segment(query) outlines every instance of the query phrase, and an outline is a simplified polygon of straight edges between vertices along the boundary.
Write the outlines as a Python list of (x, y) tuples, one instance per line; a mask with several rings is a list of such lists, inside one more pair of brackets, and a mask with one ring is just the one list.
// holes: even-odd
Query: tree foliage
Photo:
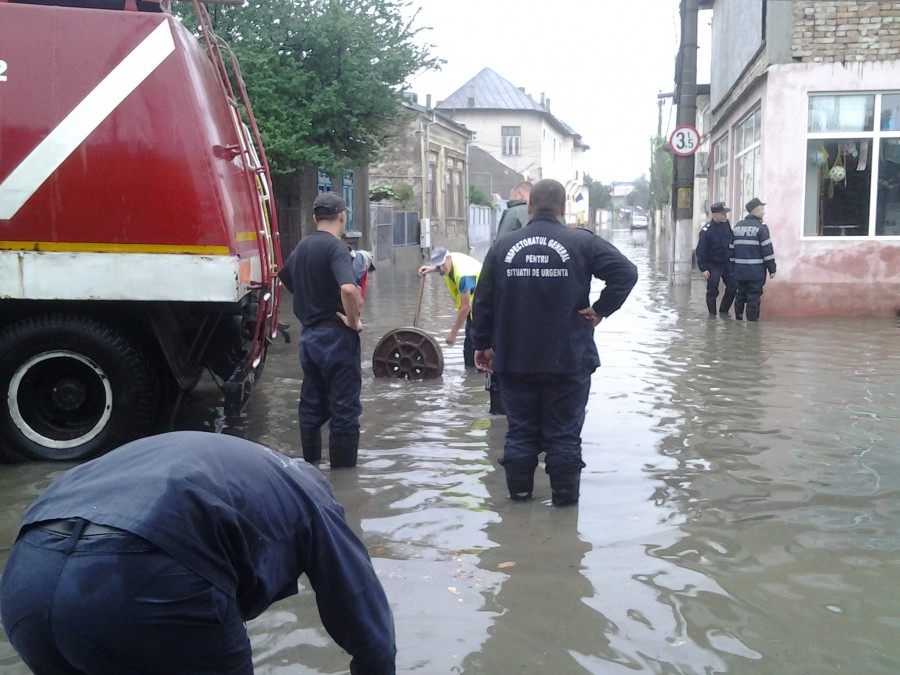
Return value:
[(470, 204), (474, 205), (483, 206), (496, 207), (490, 195), (486, 192), (484, 188), (479, 185), (470, 185), (468, 195)]
[(612, 187), (601, 182), (593, 180), (589, 174), (585, 174), (584, 183), (588, 190), (590, 207), (592, 210), (599, 209), (608, 210), (612, 208)]
[(369, 201), (379, 202), (388, 199), (398, 202), (405, 211), (408, 202), (412, 201), (415, 195), (413, 187), (408, 184), (400, 184), (393, 187), (389, 186), (376, 186), (369, 189)]
[(639, 207), (644, 210), (651, 208), (651, 197), (650, 184), (646, 177), (642, 174), (641, 176), (633, 181), (633, 189), (626, 197), (626, 205), (630, 207)]
[(654, 144), (653, 162), (651, 166), (651, 179), (650, 183), (651, 205), (654, 210), (669, 203), (672, 191), (673, 177), (673, 158), (666, 139), (662, 137), (655, 137)]
[(397, 131), (395, 121), (408, 77), (422, 70), (439, 67), (440, 61), (430, 55), (430, 45), (417, 44), (416, 38), (423, 29), (412, 27), (416, 17), (404, 19), (402, 11), (411, 4), (404, 0), (257, 0), (241, 6), (216, 6), (213, 29), (229, 44), (239, 60), (271, 168), (275, 173), (290, 174), (304, 167), (324, 167), (334, 175), (351, 166), (369, 164)]

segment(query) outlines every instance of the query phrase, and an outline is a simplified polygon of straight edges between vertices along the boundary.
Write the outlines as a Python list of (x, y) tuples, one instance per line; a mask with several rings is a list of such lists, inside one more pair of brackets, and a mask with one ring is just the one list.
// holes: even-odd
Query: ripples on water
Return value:
[[(359, 469), (327, 474), (353, 525), (364, 538), (393, 606), (397, 626), (399, 672), (499, 674), (512, 673), (832, 673), (895, 673), (900, 671), (900, 593), (897, 588), (900, 464), (896, 459), (900, 378), (896, 321), (884, 319), (766, 319), (755, 325), (707, 318), (699, 273), (690, 288), (671, 289), (652, 236), (616, 231), (611, 238), (640, 268), (642, 279), (621, 311), (601, 324), (596, 333), (603, 365), (595, 375), (584, 433), (585, 471), (579, 508), (551, 509), (548, 479), (539, 469), (534, 502), (512, 504), (498, 463), (506, 427), (504, 418), (489, 415), (483, 376), (463, 370), (461, 346), (448, 348), (442, 339), (455, 314), (441, 279), (428, 277), (419, 325), (443, 345), (446, 372), (438, 381), (408, 382), (371, 377), (371, 354), (386, 331), (413, 323), (419, 286), (417, 275), (381, 268), (371, 276), (365, 306), (363, 431)], [(319, 626), (312, 592), (305, 587), (299, 596), (283, 601), (249, 625), (258, 674), (346, 673), (347, 661)], [(240, 421), (207, 414), (202, 391), (179, 422), (180, 427), (227, 431), (299, 456), (295, 408), (300, 385), (295, 344), (274, 346), (263, 381)], [(59, 467), (2, 467), (4, 542), (10, 542), (17, 517)], [(0, 642), (0, 672), (25, 673), (6, 644)]]

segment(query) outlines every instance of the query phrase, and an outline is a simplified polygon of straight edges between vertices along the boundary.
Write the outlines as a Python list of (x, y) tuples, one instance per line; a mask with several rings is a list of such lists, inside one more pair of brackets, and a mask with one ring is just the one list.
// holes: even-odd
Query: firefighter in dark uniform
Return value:
[[(394, 675), (396, 650), (392, 611), (364, 544), (355, 534), (320, 470), (257, 444), (224, 434), (182, 431), (140, 439), (65, 472), (28, 508), (0, 581), (0, 614), (8, 639), (34, 674), (253, 674), (252, 651), (244, 623), (262, 614), (272, 603), (298, 593), (298, 579), (302, 574), (314, 592), (323, 627), (351, 657), (349, 672), (371, 675)], [(322, 638), (303, 632), (319, 648)]]
[(293, 310), (303, 327), (299, 341), (299, 356), (303, 374), (298, 411), (303, 456), (308, 462), (318, 465), (322, 458), (322, 426), (329, 422), (329, 456), (331, 468), (352, 467), (357, 465), (360, 430), (359, 419), (362, 413), (361, 396), (361, 349), (359, 333), (363, 327), (360, 316), (362, 300), (358, 277), (354, 271), (350, 249), (342, 240), (347, 220), (347, 205), (341, 196), (333, 192), (325, 192), (318, 195), (313, 204), (313, 219), (318, 229), (300, 241), (279, 271), (279, 278), (293, 297)]
[(735, 295), (736, 286), (733, 276), (733, 265), (731, 261), (731, 247), (733, 236), (727, 213), (730, 211), (723, 202), (716, 202), (710, 207), (711, 219), (700, 231), (696, 253), (697, 265), (707, 283), (706, 302), (710, 317), (716, 317), (716, 302), (719, 292), (720, 281), (724, 283), (725, 289), (718, 311), (722, 317), (728, 317)]
[(755, 321), (759, 319), (761, 300), (767, 272), (769, 278), (775, 277), (776, 265), (772, 242), (768, 228), (763, 221), (765, 203), (755, 197), (746, 204), (748, 216), (736, 225), (733, 230), (732, 259), (734, 266), (734, 274), (737, 284), (735, 303), (735, 318), (741, 320), (746, 307), (747, 321)]
[[(509, 424), (502, 460), (511, 499), (524, 501), (532, 496), (534, 475), (539, 456), (543, 451), (555, 506), (577, 503), (582, 467), (581, 434), (593, 372), (600, 364), (593, 331), (600, 321), (618, 310), (638, 280), (636, 267), (615, 247), (587, 230), (567, 227), (559, 221), (565, 212), (566, 194), (563, 185), (554, 180), (540, 180), (532, 187), (528, 208), (530, 219), (527, 226), (499, 238), (486, 255), (473, 308), (476, 365), (481, 369), (500, 374), (500, 393)], [(605, 281), (605, 287), (592, 305), (589, 298), (591, 282), (594, 277)]]

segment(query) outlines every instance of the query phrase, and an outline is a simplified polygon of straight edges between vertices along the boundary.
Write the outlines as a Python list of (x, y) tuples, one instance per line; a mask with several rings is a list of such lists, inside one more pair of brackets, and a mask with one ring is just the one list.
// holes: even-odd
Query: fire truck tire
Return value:
[(24, 319), (10, 325), (0, 332), (0, 392), (9, 404), (0, 408), (0, 436), (11, 460), (81, 461), (96, 456), (149, 432), (156, 416), (157, 392), (153, 373), (137, 345), (111, 326), (89, 317), (65, 314), (47, 314)]

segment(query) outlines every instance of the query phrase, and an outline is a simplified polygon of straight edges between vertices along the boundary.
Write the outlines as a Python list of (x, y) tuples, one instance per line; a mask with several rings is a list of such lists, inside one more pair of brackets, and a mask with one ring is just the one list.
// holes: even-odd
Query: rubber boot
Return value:
[(533, 493), (534, 477), (534, 472), (528, 473), (506, 469), (506, 480), (510, 498), (515, 501), (525, 501), (531, 499)]
[(555, 506), (564, 506), (576, 504), (579, 500), (580, 478), (580, 472), (576, 473), (570, 473), (551, 475), (550, 480), (552, 495), (552, 504)]
[(737, 303), (736, 301), (735, 305), (735, 320), (743, 320), (743, 314), (745, 305), (742, 303)]
[(354, 433), (340, 434), (331, 434), (329, 440), (329, 455), (331, 468), (344, 468), (355, 467), (357, 464), (357, 460), (359, 441), (359, 431)]
[(716, 299), (713, 297), (706, 297), (706, 301), (710, 317), (716, 317)]
[(735, 293), (726, 289), (724, 293), (722, 301), (719, 308), (719, 312), (720, 316), (728, 316), (728, 313), (732, 306), (735, 297)]
[(320, 462), (322, 457), (322, 439), (321, 428), (311, 429), (301, 427), (300, 431), (301, 437), (301, 443), (304, 461), (317, 466)]

